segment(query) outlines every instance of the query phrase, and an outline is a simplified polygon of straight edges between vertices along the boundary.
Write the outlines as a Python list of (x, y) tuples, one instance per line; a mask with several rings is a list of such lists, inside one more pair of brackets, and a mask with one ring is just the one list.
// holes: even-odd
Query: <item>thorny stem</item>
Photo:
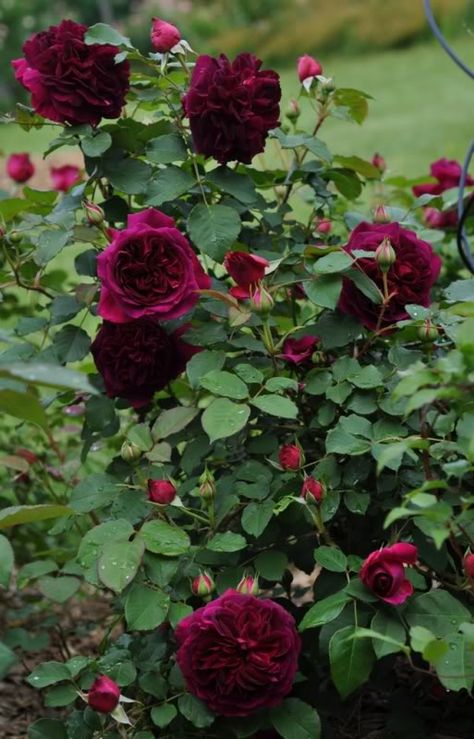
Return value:
[[(315, 137), (325, 120), (329, 114), (325, 107), (321, 107), (315, 127), (311, 136)], [(294, 159), (289, 172), (288, 177), (294, 172), (297, 167), (301, 166), (309, 151), (307, 147), (300, 158), (295, 151)], [(290, 182), (286, 185), (287, 189), (282, 201), (282, 205), (285, 205), (288, 201), (294, 186), (294, 182)]]

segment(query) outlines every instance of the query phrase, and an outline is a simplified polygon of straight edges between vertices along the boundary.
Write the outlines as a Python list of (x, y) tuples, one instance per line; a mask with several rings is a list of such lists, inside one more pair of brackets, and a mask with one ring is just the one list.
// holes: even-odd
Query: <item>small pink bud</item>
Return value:
[(152, 19), (151, 40), (154, 50), (161, 53), (169, 52), (174, 46), (180, 42), (181, 38), (180, 32), (176, 26), (161, 19), (154, 17)]
[(254, 311), (258, 313), (265, 314), (271, 311), (274, 306), (274, 301), (270, 293), (260, 284), (251, 295), (250, 304)]
[(258, 578), (250, 575), (245, 575), (238, 584), (236, 588), (237, 592), (246, 595), (252, 595), (256, 596), (259, 592), (259, 582)]
[(396, 259), (396, 253), (388, 237), (383, 239), (383, 240), (375, 250), (375, 258), (382, 272), (388, 272), (391, 266), (395, 263)]
[(301, 496), (309, 503), (321, 503), (324, 497), (325, 493), (325, 489), (321, 482), (318, 481), (312, 477), (306, 477), (303, 482), (301, 490)]
[(212, 578), (208, 572), (204, 572), (199, 575), (193, 579), (191, 587), (193, 594), (197, 596), (204, 597), (210, 595), (215, 589), (215, 584)]
[(381, 174), (385, 172), (386, 168), (386, 162), (384, 158), (378, 153), (376, 152), (373, 157), (372, 159), (372, 163), (374, 167), (375, 167), (379, 170)]
[(155, 480), (149, 479), (147, 484), (148, 488), (148, 498), (151, 502), (163, 505), (168, 505), (176, 498), (176, 488), (170, 481), (165, 479)]
[(312, 57), (308, 55), (304, 55), (298, 58), (297, 71), (300, 82), (302, 82), (306, 79), (310, 77), (314, 77), (322, 74), (323, 70), (322, 66), (317, 60)]
[(297, 471), (304, 463), (304, 455), (302, 450), (297, 444), (288, 444), (282, 446), (279, 451), (278, 457), (281, 467), (285, 470)]
[(90, 225), (100, 225), (104, 222), (105, 216), (104, 212), (102, 208), (96, 204), (90, 201), (85, 201), (84, 206), (86, 217)]
[(373, 223), (383, 224), (390, 223), (391, 219), (386, 210), (384, 206), (381, 204), (375, 208), (373, 219)]
[(464, 558), (464, 567), (465, 573), (467, 577), (474, 580), (474, 554), (471, 553)]
[(295, 99), (291, 99), (289, 103), (285, 113), (287, 118), (292, 121), (296, 121), (299, 117), (301, 113), (300, 107), (298, 103)]
[(32, 177), (35, 171), (35, 167), (31, 161), (28, 153), (13, 153), (8, 158), (6, 167), (8, 176), (16, 182), (20, 184), (24, 183)]
[(120, 688), (112, 679), (104, 675), (100, 675), (93, 683), (87, 695), (87, 702), (92, 709), (101, 713), (111, 713), (116, 707), (119, 701), (120, 695)]
[(332, 228), (332, 223), (330, 219), (326, 218), (322, 218), (320, 219), (315, 219), (313, 226), (315, 231), (321, 234), (327, 234), (331, 232)]

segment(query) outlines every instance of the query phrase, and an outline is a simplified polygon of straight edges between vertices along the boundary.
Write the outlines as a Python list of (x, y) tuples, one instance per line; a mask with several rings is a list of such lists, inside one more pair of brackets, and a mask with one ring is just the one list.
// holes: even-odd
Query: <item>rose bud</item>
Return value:
[(90, 225), (100, 225), (104, 222), (105, 216), (104, 212), (102, 208), (96, 204), (90, 201), (84, 201), (84, 208), (86, 217)]
[(320, 219), (315, 219), (313, 227), (316, 232), (322, 234), (327, 234), (331, 232), (332, 228), (332, 224), (330, 219), (326, 218), (322, 218)]
[(240, 581), (236, 587), (236, 591), (242, 594), (247, 595), (252, 595), (256, 596), (259, 592), (259, 578), (249, 575), (245, 575)]
[(39, 457), (34, 453), (27, 449), (23, 448), (19, 448), (15, 451), (15, 455), (21, 457), (31, 465), (39, 461)]
[(207, 501), (213, 499), (216, 493), (215, 479), (211, 472), (206, 468), (202, 474), (199, 479), (200, 485), (199, 489), (199, 493), (202, 498)]
[(237, 287), (230, 288), (230, 293), (235, 297), (239, 299), (244, 299), (249, 297), (251, 290), (254, 290), (265, 275), (265, 270), (269, 265), (268, 260), (259, 256), (240, 251), (231, 251), (226, 253), (224, 260), (224, 267), (237, 284)]
[(379, 224), (390, 223), (391, 219), (382, 203), (375, 208), (373, 219), (373, 222)]
[(32, 177), (35, 171), (35, 167), (31, 161), (28, 153), (13, 153), (8, 158), (6, 167), (9, 177), (17, 183), (24, 183)]
[(297, 71), (300, 82), (304, 82), (304, 80), (310, 77), (314, 77), (322, 74), (323, 70), (322, 66), (317, 60), (312, 57), (308, 55), (304, 55), (298, 58)]
[(316, 365), (323, 365), (327, 364), (328, 360), (328, 358), (325, 352), (319, 350), (312, 353), (311, 359), (312, 363)]
[(304, 457), (302, 449), (297, 444), (286, 444), (281, 447), (278, 454), (279, 463), (284, 470), (289, 470), (296, 471), (304, 464)]
[(251, 296), (250, 304), (254, 311), (258, 313), (265, 314), (270, 312), (274, 306), (274, 301), (271, 295), (262, 285), (255, 289)]
[(430, 319), (426, 319), (423, 323), (418, 329), (418, 337), (421, 341), (432, 342), (438, 338), (439, 332), (437, 327), (431, 323)]
[(372, 163), (374, 167), (375, 167), (379, 170), (381, 174), (385, 172), (386, 168), (386, 164), (385, 160), (380, 154), (376, 152), (373, 157), (372, 159)]
[(375, 251), (375, 258), (379, 267), (382, 272), (388, 272), (391, 266), (395, 263), (396, 259), (396, 253), (389, 239), (386, 236)]
[(60, 167), (51, 167), (50, 172), (53, 189), (59, 192), (67, 192), (70, 188), (81, 180), (81, 176), (79, 167), (72, 165), (65, 165)]
[(298, 103), (295, 99), (291, 99), (286, 110), (285, 116), (291, 121), (296, 121), (299, 117), (301, 113), (300, 107)]
[(193, 594), (197, 596), (204, 597), (210, 595), (215, 589), (215, 584), (212, 578), (208, 572), (203, 572), (198, 576), (193, 579), (191, 587)]
[(87, 702), (92, 709), (101, 713), (111, 713), (116, 707), (119, 701), (120, 695), (120, 688), (112, 679), (104, 675), (100, 675), (93, 683), (87, 695)]
[(138, 460), (141, 456), (142, 452), (137, 445), (129, 441), (124, 441), (121, 448), (120, 455), (125, 462), (132, 463)]
[(464, 570), (467, 577), (474, 580), (474, 554), (472, 553), (471, 553), (464, 558)]
[(148, 498), (151, 502), (163, 505), (168, 505), (176, 498), (176, 487), (168, 480), (163, 479), (159, 480), (155, 480), (149, 479), (147, 483), (148, 489)]
[(320, 504), (324, 497), (325, 493), (325, 489), (322, 483), (312, 477), (306, 477), (302, 485), (301, 492), (301, 497), (308, 503), (313, 503)]
[(12, 230), (8, 235), (8, 240), (12, 243), (19, 243), (21, 242), (23, 237), (22, 237), (21, 233), (16, 230)]
[(409, 580), (405, 578), (404, 564), (415, 564), (418, 556), (417, 546), (407, 543), (401, 542), (391, 546), (372, 552), (363, 563), (359, 576), (366, 588), (373, 592), (378, 597), (385, 602), (394, 605), (401, 605), (413, 592), (413, 586)]
[(323, 92), (327, 95), (332, 92), (336, 89), (335, 80), (331, 77), (329, 78), (323, 78), (320, 82), (320, 88), (322, 92)]
[(180, 32), (176, 26), (161, 19), (155, 17), (152, 18), (151, 41), (153, 47), (156, 52), (165, 53), (171, 51), (172, 48), (180, 42), (181, 38)]

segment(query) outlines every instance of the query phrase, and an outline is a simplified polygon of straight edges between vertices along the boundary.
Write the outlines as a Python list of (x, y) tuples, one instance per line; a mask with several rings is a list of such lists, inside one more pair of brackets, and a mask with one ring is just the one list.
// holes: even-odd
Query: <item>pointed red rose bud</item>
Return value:
[(375, 209), (373, 218), (373, 222), (379, 224), (383, 224), (390, 223), (391, 219), (386, 210), (383, 204), (379, 204)]
[(147, 483), (148, 491), (148, 498), (151, 502), (163, 505), (168, 505), (176, 498), (176, 488), (170, 481), (165, 479), (155, 480), (149, 479)]
[(261, 285), (260, 285), (252, 292), (251, 297), (250, 304), (254, 311), (258, 313), (265, 314), (270, 312), (274, 306), (274, 301), (270, 293)]
[(84, 201), (84, 208), (87, 220), (92, 225), (100, 225), (104, 222), (105, 216), (104, 212), (102, 208), (96, 204), (90, 201)]
[(437, 327), (427, 318), (423, 323), (418, 329), (418, 338), (422, 341), (429, 342), (433, 342), (438, 338), (439, 332)]
[(324, 497), (325, 493), (325, 489), (322, 483), (310, 476), (304, 479), (301, 490), (301, 496), (306, 502), (311, 503), (315, 503), (320, 504)]
[(372, 159), (372, 163), (374, 167), (376, 167), (382, 174), (386, 169), (386, 163), (384, 158), (377, 152), (376, 152), (373, 157)]
[(302, 450), (297, 444), (286, 444), (281, 447), (279, 451), (278, 457), (280, 465), (284, 470), (288, 470), (297, 471), (304, 463), (304, 455)]
[(332, 223), (330, 219), (326, 218), (315, 218), (313, 225), (314, 231), (321, 234), (327, 234), (331, 232), (332, 228)]
[(199, 479), (200, 485), (199, 489), (199, 493), (202, 498), (207, 501), (211, 500), (215, 497), (216, 491), (215, 479), (212, 473), (206, 468), (202, 474)]
[(474, 580), (474, 554), (472, 553), (471, 553), (464, 558), (464, 570), (467, 577)]
[(124, 441), (121, 448), (120, 455), (125, 462), (132, 463), (140, 458), (142, 453), (137, 445), (129, 441)]
[(323, 68), (319, 61), (308, 55), (304, 55), (299, 57), (297, 65), (297, 71), (300, 82), (304, 82), (304, 80), (310, 77), (314, 77), (322, 74)]
[(81, 173), (79, 167), (75, 165), (64, 165), (60, 167), (51, 167), (50, 172), (53, 189), (59, 192), (66, 192), (74, 185), (81, 181)]
[(39, 461), (39, 457), (34, 453), (27, 449), (23, 448), (20, 448), (15, 451), (15, 455), (21, 457), (31, 465)]
[(383, 240), (375, 250), (375, 258), (382, 272), (388, 272), (391, 266), (395, 263), (396, 259), (396, 253), (388, 237), (383, 239)]
[(236, 587), (236, 591), (242, 594), (247, 595), (251, 595), (256, 596), (259, 592), (259, 581), (258, 577), (253, 576), (249, 575), (245, 575), (240, 581)]
[(301, 113), (300, 107), (298, 103), (295, 99), (291, 99), (288, 105), (285, 113), (287, 118), (291, 121), (296, 121), (299, 117)]
[(193, 594), (200, 597), (204, 597), (210, 595), (215, 589), (215, 584), (211, 576), (208, 572), (203, 572), (193, 579), (191, 587)]
[(13, 153), (8, 158), (6, 167), (8, 176), (16, 182), (20, 184), (24, 183), (32, 177), (35, 171), (35, 167), (31, 161), (28, 153)]
[(181, 34), (176, 26), (161, 19), (154, 17), (152, 19), (151, 40), (154, 50), (161, 53), (169, 52), (174, 46), (180, 42), (181, 38)]
[(118, 704), (120, 696), (120, 688), (112, 679), (102, 674), (95, 680), (87, 694), (87, 702), (92, 709), (101, 713), (110, 713), (115, 709)]

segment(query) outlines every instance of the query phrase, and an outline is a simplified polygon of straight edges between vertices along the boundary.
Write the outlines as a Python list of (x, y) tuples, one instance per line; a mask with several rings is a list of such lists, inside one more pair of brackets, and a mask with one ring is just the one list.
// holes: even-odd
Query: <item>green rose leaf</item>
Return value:
[(202, 416), (201, 422), (204, 430), (208, 435), (211, 442), (234, 435), (245, 427), (250, 415), (250, 409), (248, 405), (235, 403), (225, 398), (217, 398), (207, 407)]
[(164, 521), (158, 520), (145, 522), (140, 532), (140, 536), (143, 541), (145, 546), (148, 551), (170, 557), (178, 556), (188, 551), (190, 544), (190, 540), (186, 532), (176, 526), (172, 526)]
[(238, 238), (241, 228), (241, 223), (239, 215), (233, 208), (223, 205), (212, 205), (198, 204), (192, 210), (188, 219), (188, 232), (192, 240), (201, 251), (217, 261), (222, 261), (226, 252)]
[(285, 739), (320, 739), (321, 735), (321, 728), (319, 716), (315, 709), (306, 703), (296, 698), (288, 698), (280, 705), (270, 710), (270, 721), (281, 737)]

